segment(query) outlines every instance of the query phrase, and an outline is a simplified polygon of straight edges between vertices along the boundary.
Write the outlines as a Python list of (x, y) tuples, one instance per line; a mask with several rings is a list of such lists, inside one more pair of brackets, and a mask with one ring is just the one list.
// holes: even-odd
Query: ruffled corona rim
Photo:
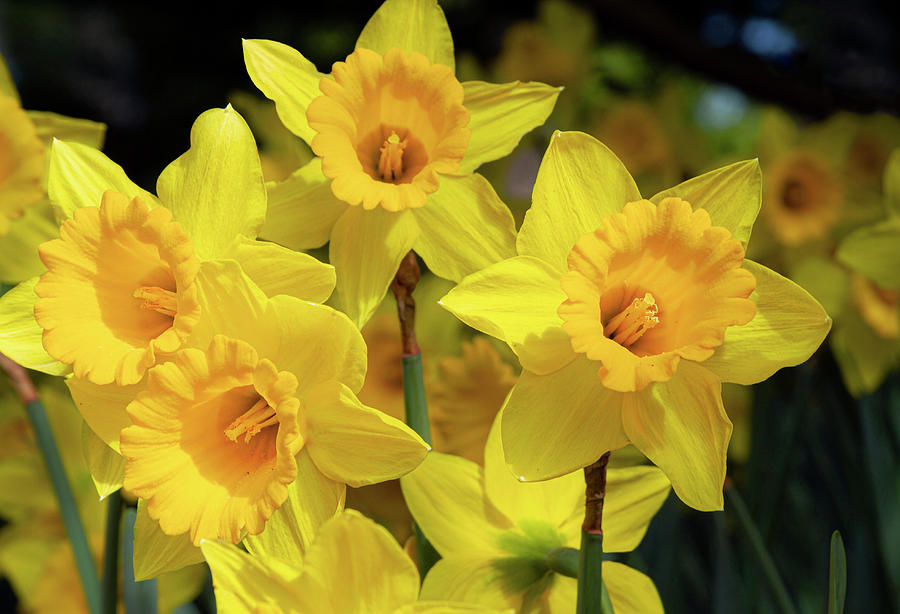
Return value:
[(900, 339), (900, 315), (898, 315), (898, 305), (900, 305), (900, 290), (881, 288), (861, 274), (853, 273), (851, 280), (851, 298), (862, 319), (881, 337), (885, 339)]
[(0, 94), (0, 236), (6, 234), (12, 221), (19, 218), (28, 207), (38, 202), (43, 196), (41, 179), (44, 168), (44, 147), (38, 136), (33, 123), (15, 99)]
[(313, 100), (306, 111), (309, 124), (317, 133), (312, 142), (312, 150), (321, 158), (323, 174), (332, 180), (332, 190), (336, 197), (352, 205), (362, 205), (365, 210), (380, 206), (391, 212), (424, 206), (427, 196), (439, 188), (439, 173), (455, 172), (466, 150), (469, 138), (469, 113), (463, 105), (464, 90), (448, 66), (430, 63), (423, 55), (392, 48), (383, 55), (360, 47), (342, 62), (335, 63), (331, 77), (322, 78), (319, 86), (323, 95)]
[(780, 158), (772, 167), (768, 175), (769, 181), (762, 208), (774, 236), (783, 244), (792, 245), (824, 236), (839, 218), (843, 200), (843, 186), (838, 176), (826, 161), (812, 151), (795, 150)]
[(722, 343), (727, 326), (747, 324), (755, 314), (755, 304), (748, 298), (755, 287), (755, 277), (741, 266), (745, 251), (726, 228), (713, 226), (706, 210), (693, 211), (690, 204), (677, 198), (666, 198), (656, 205), (646, 200), (628, 203), (622, 212), (608, 216), (598, 229), (581, 237), (568, 256), (568, 271), (561, 279), (562, 288), (569, 298), (557, 309), (574, 350), (600, 363), (598, 375), (606, 387), (624, 392), (641, 390), (652, 382), (666, 381), (674, 375), (680, 358), (699, 362), (709, 358)]
[(224, 539), (236, 544), (246, 533), (259, 534), (264, 528), (266, 520), (287, 500), (287, 486), (297, 477), (296, 455), (304, 445), (300, 414), (301, 404), (295, 395), (298, 384), (295, 375), (278, 371), (271, 361), (259, 358), (253, 347), (243, 342), (217, 335), (206, 352), (191, 348), (176, 353), (174, 361), (155, 366), (148, 374), (148, 387), (126, 408), (133, 423), (121, 432), (121, 451), (126, 460), (124, 486), (136, 495), (147, 500), (148, 511), (167, 535), (189, 533), (194, 545), (205, 539)]
[(199, 320), (200, 308), (194, 283), (199, 267), (191, 242), (178, 223), (172, 221), (170, 212), (162, 207), (151, 209), (139, 199), (108, 191), (103, 196), (100, 207), (81, 207), (60, 228), (60, 238), (43, 244), (39, 248), (40, 257), (48, 269), (36, 286), (35, 318), (43, 330), (43, 344), (49, 354), (64, 363), (71, 364), (76, 376), (100, 385), (112, 383), (126, 385), (138, 382), (161, 354), (176, 352)]

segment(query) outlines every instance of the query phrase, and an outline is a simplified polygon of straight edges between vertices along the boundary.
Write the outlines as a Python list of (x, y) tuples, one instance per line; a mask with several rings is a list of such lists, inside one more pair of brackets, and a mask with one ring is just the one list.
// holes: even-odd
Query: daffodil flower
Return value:
[[(567, 614), (575, 610), (577, 579), (555, 573), (547, 566), (547, 556), (553, 548), (579, 548), (584, 510), (584, 480), (580, 472), (539, 483), (522, 483), (507, 470), (501, 447), (498, 417), (484, 447), (484, 468), (466, 459), (433, 452), (419, 468), (400, 479), (404, 495), (420, 528), (442, 556), (424, 579), (422, 598), (456, 600), (498, 607), (513, 607), (518, 612), (542, 612)], [(661, 471), (651, 465), (609, 469), (603, 513), (604, 549), (609, 552), (629, 552), (638, 546), (651, 520), (669, 494), (669, 483)], [(617, 562), (603, 562), (603, 576), (616, 614), (663, 612), (663, 608), (653, 582), (643, 574)]]
[(823, 340), (832, 322), (818, 303), (796, 284), (742, 256), (761, 202), (759, 168), (755, 161), (739, 163), (699, 176), (644, 201), (622, 163), (604, 145), (582, 133), (556, 133), (544, 157), (528, 211), (517, 240), (518, 255), (467, 277), (442, 300), (443, 305), (469, 325), (507, 341), (525, 368), (505, 405), (502, 424), (503, 446), (510, 468), (525, 480), (549, 479), (591, 464), (605, 452), (632, 443), (666, 473), (680, 499), (700, 510), (722, 509), (727, 444), (733, 429), (721, 403), (721, 382), (757, 383), (781, 368), (805, 361)]
[(335, 287), (334, 269), (309, 256), (253, 239), (265, 216), (266, 194), (254, 139), (243, 119), (230, 108), (209, 110), (196, 119), (191, 135), (192, 147), (163, 171), (157, 183), (158, 198), (132, 183), (121, 168), (98, 151), (75, 142), (55, 141), (52, 148), (48, 184), (50, 198), (61, 220), (60, 238), (42, 245), (41, 254), (46, 270), (42, 278), (26, 280), (5, 296), (0, 304), (0, 350), (24, 366), (58, 375), (74, 370), (75, 377), (97, 385), (135, 385), (160, 356), (173, 353), (186, 340), (197, 317), (193, 281), (201, 262), (234, 259), (268, 295), (287, 294), (311, 301), (324, 301)]
[(46, 154), (53, 138), (70, 139), (98, 149), (102, 144), (106, 128), (103, 124), (46, 112), (29, 111), (22, 108), (18, 94), (2, 56), (0, 56), (0, 282), (17, 283), (41, 273), (43, 268), (36, 251), (37, 245), (54, 237), (57, 229), (45, 191)]
[(337, 294), (341, 307), (360, 328), (378, 306), (404, 255), (413, 248), (437, 275), (454, 280), (514, 254), (514, 224), (511, 214), (482, 176), (473, 173), (479, 165), (510, 153), (523, 134), (545, 122), (561, 89), (537, 83), (490, 84), (482, 82), (459, 83), (454, 74), (453, 42), (444, 14), (434, 0), (388, 0), (378, 9), (363, 30), (351, 55), (334, 65), (331, 75), (320, 74), (313, 64), (289, 46), (266, 40), (244, 40), (244, 57), (251, 79), (275, 104), (281, 120), (295, 134), (308, 142), (318, 157), (282, 184), (269, 184), (272, 206), (261, 236), (297, 250), (318, 247), (330, 240), (330, 261), (338, 269)]
[(418, 601), (419, 575), (415, 565), (386, 530), (357, 512), (348, 510), (325, 524), (302, 558), (284, 559), (267, 551), (251, 556), (230, 545), (208, 541), (202, 542), (201, 547), (212, 571), (218, 610), (225, 613), (310, 614), (316, 613), (351, 614), (362, 612), (377, 614), (412, 614), (501, 613), (509, 610), (438, 601)]

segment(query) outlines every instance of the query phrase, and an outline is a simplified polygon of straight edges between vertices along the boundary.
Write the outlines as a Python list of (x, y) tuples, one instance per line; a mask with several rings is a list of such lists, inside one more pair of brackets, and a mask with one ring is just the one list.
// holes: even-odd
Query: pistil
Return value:
[(267, 401), (260, 397), (257, 402), (247, 411), (236, 419), (226, 428), (224, 432), (227, 438), (235, 443), (241, 435), (244, 435), (244, 443), (248, 443), (255, 435), (265, 428), (270, 426), (277, 425), (279, 421), (276, 415), (275, 409), (268, 405)]
[(142, 308), (156, 311), (162, 314), (171, 317), (175, 317), (177, 310), (177, 298), (176, 293), (156, 286), (143, 286), (134, 291), (133, 296), (135, 298), (143, 300)]
[(647, 293), (641, 298), (636, 298), (624, 309), (610, 320), (604, 328), (604, 334), (624, 347), (628, 348), (644, 335), (647, 331), (659, 324), (658, 307), (652, 294)]
[(380, 156), (378, 166), (378, 173), (384, 181), (394, 181), (403, 173), (403, 154), (407, 144), (407, 139), (402, 139), (393, 130), (380, 149)]

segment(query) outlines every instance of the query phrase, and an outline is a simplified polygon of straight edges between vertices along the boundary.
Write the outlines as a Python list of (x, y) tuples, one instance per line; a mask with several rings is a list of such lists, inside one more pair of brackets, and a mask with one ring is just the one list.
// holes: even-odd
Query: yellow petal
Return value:
[(548, 375), (537, 375), (524, 371), (509, 397), (502, 413), (501, 431), (503, 447), (507, 462), (514, 473), (526, 480), (542, 480), (564, 475), (593, 463), (605, 452), (622, 447), (628, 441), (622, 426), (624, 395), (604, 387), (597, 376), (598, 363), (579, 357), (563, 368)]
[(756, 291), (749, 297), (756, 303), (757, 311), (755, 316), (747, 325), (726, 328), (724, 344), (702, 365), (719, 376), (722, 381), (750, 385), (766, 379), (780, 368), (797, 365), (807, 360), (822, 342), (830, 329), (832, 321), (816, 300), (798, 285), (767, 268), (746, 259), (743, 266), (752, 273), (756, 280)]
[(84, 457), (90, 471), (93, 483), (101, 500), (122, 487), (124, 476), (124, 458), (109, 446), (91, 430), (87, 423), (82, 423), (82, 442)]
[[(355, 511), (347, 510), (341, 515), (325, 524), (306, 554), (304, 561), (305, 570), (297, 584), (298, 590), (318, 606), (304, 611), (352, 614), (359, 612), (393, 612), (398, 608), (416, 600), (419, 586), (419, 575), (413, 562), (403, 551), (388, 531)], [(354, 556), (348, 557), (347, 552), (353, 552)]]
[(667, 475), (677, 495), (688, 505), (702, 511), (717, 511), (723, 509), (723, 488), (726, 466), (726, 453), (733, 426), (723, 408), (720, 381), (715, 375), (697, 364), (682, 360), (674, 377), (667, 382), (653, 383), (641, 392), (625, 394), (621, 414), (625, 430), (631, 442)]
[(337, 280), (336, 299), (341, 308), (359, 329), (365, 324), (385, 295), (402, 259), (417, 241), (419, 231), (412, 211), (390, 212), (379, 207), (368, 211), (360, 207), (350, 207), (338, 220), (333, 230), (330, 246), (330, 261), (337, 269)]
[(561, 526), (574, 512), (583, 517), (585, 483), (581, 472), (576, 472), (551, 480), (527, 483), (518, 480), (506, 464), (501, 443), (500, 418), (495, 421), (488, 437), (484, 452), (484, 469), (485, 491), (491, 503), (516, 525), (523, 519), (540, 519), (556, 526)]
[(38, 298), (33, 289), (39, 278), (33, 278), (19, 284), (0, 298), (0, 352), (24, 367), (55, 375), (64, 375), (72, 371), (70, 366), (57, 361), (46, 352), (42, 344), (43, 329), (36, 322), (33, 313), (34, 305)]
[(74, 141), (99, 150), (103, 145), (106, 129), (105, 124), (83, 119), (69, 117), (49, 112), (27, 111), (28, 116), (34, 124), (39, 138), (49, 146), (54, 138), (67, 141)]
[(512, 152), (524, 134), (543, 124), (553, 109), (557, 99), (563, 88), (551, 86), (536, 82), (515, 82), (496, 84), (479, 81), (463, 82), (465, 94), (464, 105), (470, 113), (469, 127), (471, 134), (468, 147), (458, 170), (459, 174), (471, 173), (483, 163), (501, 158)]
[(59, 228), (54, 217), (53, 210), (47, 199), (26, 208), (23, 216), (10, 223), (9, 231), (0, 239), (0, 280), (7, 283), (17, 283), (42, 274), (47, 270), (39, 258), (37, 246), (59, 236)]
[(356, 48), (368, 48), (382, 55), (391, 48), (397, 47), (407, 52), (417, 52), (423, 54), (430, 62), (444, 64), (455, 70), (453, 40), (443, 11), (435, 0), (388, 0), (383, 3), (366, 24), (357, 41)]
[(883, 180), (883, 192), (888, 215), (895, 217), (900, 216), (900, 149), (896, 149), (891, 155), (886, 165)]
[(166, 167), (158, 178), (157, 189), (160, 199), (172, 212), (173, 218), (181, 224), (193, 242), (196, 255), (202, 259), (216, 258), (225, 252), (236, 236), (255, 237), (265, 218), (266, 194), (259, 158), (251, 131), (242, 117), (230, 105), (224, 109), (211, 109), (200, 115), (191, 128), (191, 149)]
[(119, 439), (121, 430), (131, 424), (126, 411), (127, 406), (146, 386), (146, 380), (142, 380), (140, 383), (126, 386), (112, 384), (98, 385), (81, 378), (74, 377), (66, 379), (66, 383), (74, 401), (86, 423), (96, 435), (114, 451), (119, 452)]
[(484, 471), (476, 464), (460, 457), (431, 452), (416, 470), (401, 478), (401, 485), (407, 504), (426, 537), (444, 557), (456, 554), (481, 553), (488, 557), (495, 556), (500, 552), (495, 541), (500, 532), (511, 525), (507, 519), (491, 505), (484, 492)]
[(309, 144), (316, 133), (310, 128), (306, 118), (306, 110), (311, 100), (320, 95), (318, 84), (323, 75), (319, 73), (314, 65), (297, 51), (286, 45), (273, 41), (261, 39), (243, 41), (244, 60), (249, 74), (253, 82), (267, 97), (275, 102), (277, 114), (288, 129)]
[(514, 610), (507, 608), (500, 609), (474, 604), (455, 603), (432, 601), (420, 601), (415, 603), (409, 604), (397, 610), (395, 614), (446, 614), (469, 613), (474, 614), (478, 613), (485, 614), (512, 614)]
[(658, 204), (664, 199), (670, 197), (677, 197), (690, 203), (695, 209), (700, 208), (706, 209), (714, 225), (723, 227), (731, 231), (732, 235), (745, 246), (749, 240), (753, 224), (760, 210), (762, 177), (758, 161), (754, 159), (735, 163), (709, 172), (686, 181), (672, 188), (663, 191), (652, 197), (651, 201)]
[(55, 140), (51, 149), (48, 182), (48, 192), (51, 202), (60, 212), (65, 219), (71, 217), (76, 209), (87, 206), (98, 206), (101, 202), (104, 192), (111, 190), (125, 195), (131, 198), (138, 197), (152, 207), (158, 204), (157, 198), (132, 182), (120, 166), (96, 149), (80, 143)]
[(513, 608), (517, 611), (521, 604), (522, 598), (521, 594), (509, 590), (505, 583), (506, 578), (495, 566), (497, 559), (490, 556), (462, 553), (440, 559), (429, 571), (423, 583), (420, 598), (424, 600), (442, 600), (480, 604), (484, 607), (505, 608)]
[(0, 94), (12, 98), (17, 102), (21, 102), (13, 80), (6, 63), (2, 56), (0, 56)]
[(328, 479), (315, 465), (305, 449), (297, 455), (298, 474), (294, 482), (288, 486), (288, 499), (268, 520), (264, 531), (257, 535), (247, 535), (243, 542), (249, 552), (254, 555), (277, 558), (298, 567), (302, 564), (302, 555), (309, 547), (322, 525), (343, 510), (346, 488), (344, 483)]
[(330, 182), (321, 172), (321, 158), (315, 158), (283, 181), (276, 183), (267, 183), (268, 203), (265, 223), (260, 231), (260, 237), (296, 250), (318, 248), (328, 241), (335, 223), (348, 207), (346, 203), (336, 198), (331, 191)]
[(560, 275), (545, 262), (531, 256), (519, 256), (502, 261), (467, 277), (440, 301), (441, 305), (471, 327), (506, 341), (518, 355), (524, 367), (537, 373), (545, 374), (556, 370), (569, 363), (575, 357), (569, 337), (561, 328), (562, 322), (556, 311), (567, 298), (559, 283)]
[(613, 609), (616, 614), (664, 614), (663, 606), (657, 590), (652, 580), (646, 575), (623, 564), (615, 562), (603, 562), (602, 567), (603, 579), (608, 591)]
[(662, 471), (653, 466), (633, 466), (635, 467), (609, 468), (607, 475), (607, 488), (603, 511), (603, 548), (605, 552), (628, 552), (637, 548), (643, 537), (651, 521), (668, 496), (670, 488), (670, 482)]
[(200, 547), (212, 573), (214, 584), (217, 607), (224, 613), (239, 613), (256, 614), (262, 604), (274, 604), (281, 607), (284, 611), (290, 611), (302, 598), (292, 586), (265, 564), (264, 559), (260, 559), (243, 552), (233, 545), (211, 541), (204, 541)]
[(158, 609), (159, 614), (173, 614), (174, 610), (179, 606), (190, 603), (200, 595), (209, 574), (206, 564), (197, 564), (164, 574), (157, 578), (157, 587)]
[(203, 561), (203, 555), (200, 549), (192, 544), (188, 534), (171, 536), (164, 533), (157, 522), (151, 518), (147, 512), (146, 500), (139, 500), (134, 531), (134, 574), (137, 581), (149, 579), (166, 572), (182, 568)]
[(335, 287), (336, 279), (334, 267), (324, 263), (307, 254), (291, 250), (272, 243), (262, 242), (241, 237), (232, 246), (227, 255), (238, 261), (244, 271), (257, 286), (268, 296), (282, 294), (292, 296), (310, 302), (321, 303), (328, 299)]
[(561, 273), (565, 272), (567, 256), (578, 239), (585, 234), (596, 229), (607, 215), (620, 211), (625, 204), (641, 198), (638, 188), (620, 160), (604, 145), (592, 137), (578, 132), (556, 132), (543, 158), (535, 184), (532, 206), (527, 212), (517, 239), (519, 254), (534, 256), (543, 260)]
[(462, 177), (443, 177), (438, 191), (430, 196), (425, 206), (414, 211), (416, 220), (421, 231), (414, 247), (433, 273), (441, 277), (457, 281), (496, 262), (515, 256), (515, 225), (511, 212), (496, 194), (488, 181), (479, 174)]
[(267, 297), (247, 276), (237, 262), (233, 261), (202, 261), (196, 281), (198, 299), (201, 309), (201, 315), (193, 331), (188, 345), (199, 348), (206, 348), (217, 333), (246, 341), (254, 345), (261, 354), (269, 358), (273, 354), (271, 335), (263, 339), (259, 339), (259, 323), (264, 321), (267, 304)]
[(573, 611), (577, 602), (577, 579), (555, 574), (553, 577), (553, 582), (547, 594), (547, 603), (549, 614), (567, 614)]
[(794, 264), (789, 270), (788, 277), (815, 298), (830, 317), (835, 321), (839, 321), (850, 303), (851, 294), (850, 290), (851, 276), (848, 271), (831, 257), (812, 255)]
[(886, 288), (900, 288), (900, 226), (900, 218), (894, 217), (878, 223), (858, 229), (843, 240), (838, 248), (837, 257), (841, 262), (870, 279), (879, 286)]
[(318, 468), (331, 479), (357, 487), (397, 478), (409, 472), (421, 463), (430, 448), (413, 430), (395, 418), (361, 404), (351, 390), (342, 384), (333, 381), (324, 383), (311, 390), (304, 400), (304, 413), (308, 426), (306, 448)]

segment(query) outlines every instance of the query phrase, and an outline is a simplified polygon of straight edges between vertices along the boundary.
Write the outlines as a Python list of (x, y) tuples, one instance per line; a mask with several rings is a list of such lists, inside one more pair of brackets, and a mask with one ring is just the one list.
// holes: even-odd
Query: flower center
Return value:
[(794, 180), (788, 180), (785, 184), (782, 191), (782, 200), (786, 208), (793, 211), (799, 211), (806, 208), (807, 200), (807, 191), (805, 187), (801, 182)]
[(392, 182), (403, 174), (403, 157), (404, 151), (407, 145), (407, 139), (401, 140), (395, 131), (391, 131), (390, 135), (384, 142), (380, 149), (380, 156), (378, 164), (378, 173), (384, 181)]
[(604, 327), (604, 335), (626, 348), (628, 348), (645, 334), (649, 330), (661, 323), (658, 316), (658, 306), (652, 294), (648, 292), (641, 298), (635, 298), (629, 305), (610, 320)]
[(265, 428), (279, 424), (275, 409), (271, 407), (265, 399), (260, 397), (254, 405), (230, 424), (226, 428), (224, 432), (227, 438), (235, 443), (241, 435), (244, 435), (244, 443), (248, 443), (253, 437)]
[(144, 300), (140, 308), (151, 310), (170, 317), (174, 317), (177, 312), (177, 298), (176, 293), (156, 286), (143, 286), (134, 291), (133, 297)]

